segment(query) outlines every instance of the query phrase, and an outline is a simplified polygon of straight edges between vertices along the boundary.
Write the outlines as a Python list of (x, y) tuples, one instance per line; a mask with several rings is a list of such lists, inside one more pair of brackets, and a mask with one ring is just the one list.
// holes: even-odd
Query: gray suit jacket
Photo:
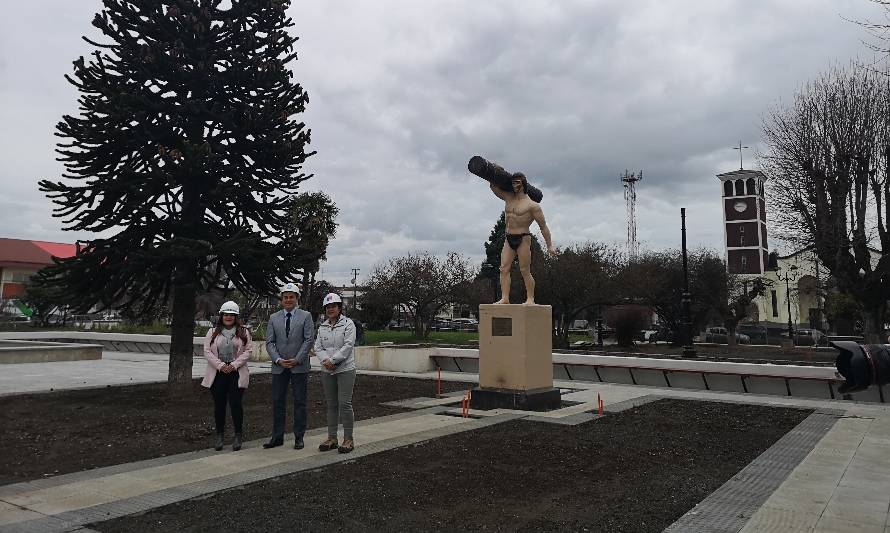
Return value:
[(315, 328), (310, 313), (296, 308), (292, 312), (290, 330), (290, 336), (286, 335), (286, 320), (285, 311), (281, 310), (275, 313), (270, 317), (266, 333), (266, 343), (267, 351), (273, 363), (271, 371), (274, 375), (284, 372), (284, 368), (274, 363), (280, 358), (289, 359), (297, 358), (298, 364), (289, 370), (294, 373), (308, 373), (310, 368), (309, 359), (309, 351), (313, 344)]

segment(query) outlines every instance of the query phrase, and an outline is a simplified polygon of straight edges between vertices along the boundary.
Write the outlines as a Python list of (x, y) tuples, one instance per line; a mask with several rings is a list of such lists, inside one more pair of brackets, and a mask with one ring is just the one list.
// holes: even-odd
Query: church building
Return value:
[(827, 325), (824, 319), (824, 299), (820, 289), (819, 280), (825, 281), (828, 271), (820, 264), (811, 248), (806, 248), (785, 256), (769, 253), (766, 208), (764, 192), (766, 177), (761, 171), (740, 169), (715, 176), (721, 181), (725, 251), (725, 259), (728, 272), (746, 279), (762, 278), (767, 286), (765, 294), (756, 299), (744, 323), (761, 325), (773, 330), (787, 330), (789, 312), (793, 327), (825, 330)]

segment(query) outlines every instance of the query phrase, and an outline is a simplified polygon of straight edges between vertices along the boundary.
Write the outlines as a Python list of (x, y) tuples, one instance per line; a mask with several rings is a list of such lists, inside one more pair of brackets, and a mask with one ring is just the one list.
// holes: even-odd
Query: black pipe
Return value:
[(839, 351), (836, 361), (836, 367), (839, 374), (844, 377), (845, 383), (838, 387), (838, 392), (842, 394), (861, 391), (875, 385), (880, 386), (890, 382), (890, 346), (882, 344), (861, 344), (851, 341), (839, 341), (830, 343)]

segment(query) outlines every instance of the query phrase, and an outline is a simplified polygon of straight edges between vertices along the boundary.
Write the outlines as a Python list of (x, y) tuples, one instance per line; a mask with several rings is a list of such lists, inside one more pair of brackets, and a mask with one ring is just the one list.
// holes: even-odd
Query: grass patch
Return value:
[(376, 331), (371, 331), (365, 330), (365, 345), (376, 345), (382, 342), (391, 342), (397, 344), (430, 343), (449, 344), (465, 345), (474, 344), (478, 344), (478, 332), (432, 331), (427, 338), (419, 338), (415, 336), (413, 331), (394, 331), (390, 330)]

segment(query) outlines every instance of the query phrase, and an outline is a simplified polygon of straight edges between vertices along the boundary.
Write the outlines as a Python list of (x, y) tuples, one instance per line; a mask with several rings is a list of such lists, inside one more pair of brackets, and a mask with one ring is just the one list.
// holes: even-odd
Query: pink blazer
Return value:
[[(224, 364), (218, 357), (218, 345), (221, 340), (222, 335), (217, 336), (212, 345), (210, 342), (214, 330), (212, 327), (207, 333), (204, 342), (204, 355), (207, 360), (207, 365), (204, 378), (201, 385), (210, 388), (216, 376), (218, 370), (222, 368)], [(238, 388), (247, 388), (249, 381), (249, 373), (247, 363), (251, 355), (252, 347), (250, 333), (248, 330), (247, 335), (248, 340), (246, 344), (237, 336), (234, 337), (235, 355), (232, 365), (236, 368), (239, 375), (238, 382)]]

